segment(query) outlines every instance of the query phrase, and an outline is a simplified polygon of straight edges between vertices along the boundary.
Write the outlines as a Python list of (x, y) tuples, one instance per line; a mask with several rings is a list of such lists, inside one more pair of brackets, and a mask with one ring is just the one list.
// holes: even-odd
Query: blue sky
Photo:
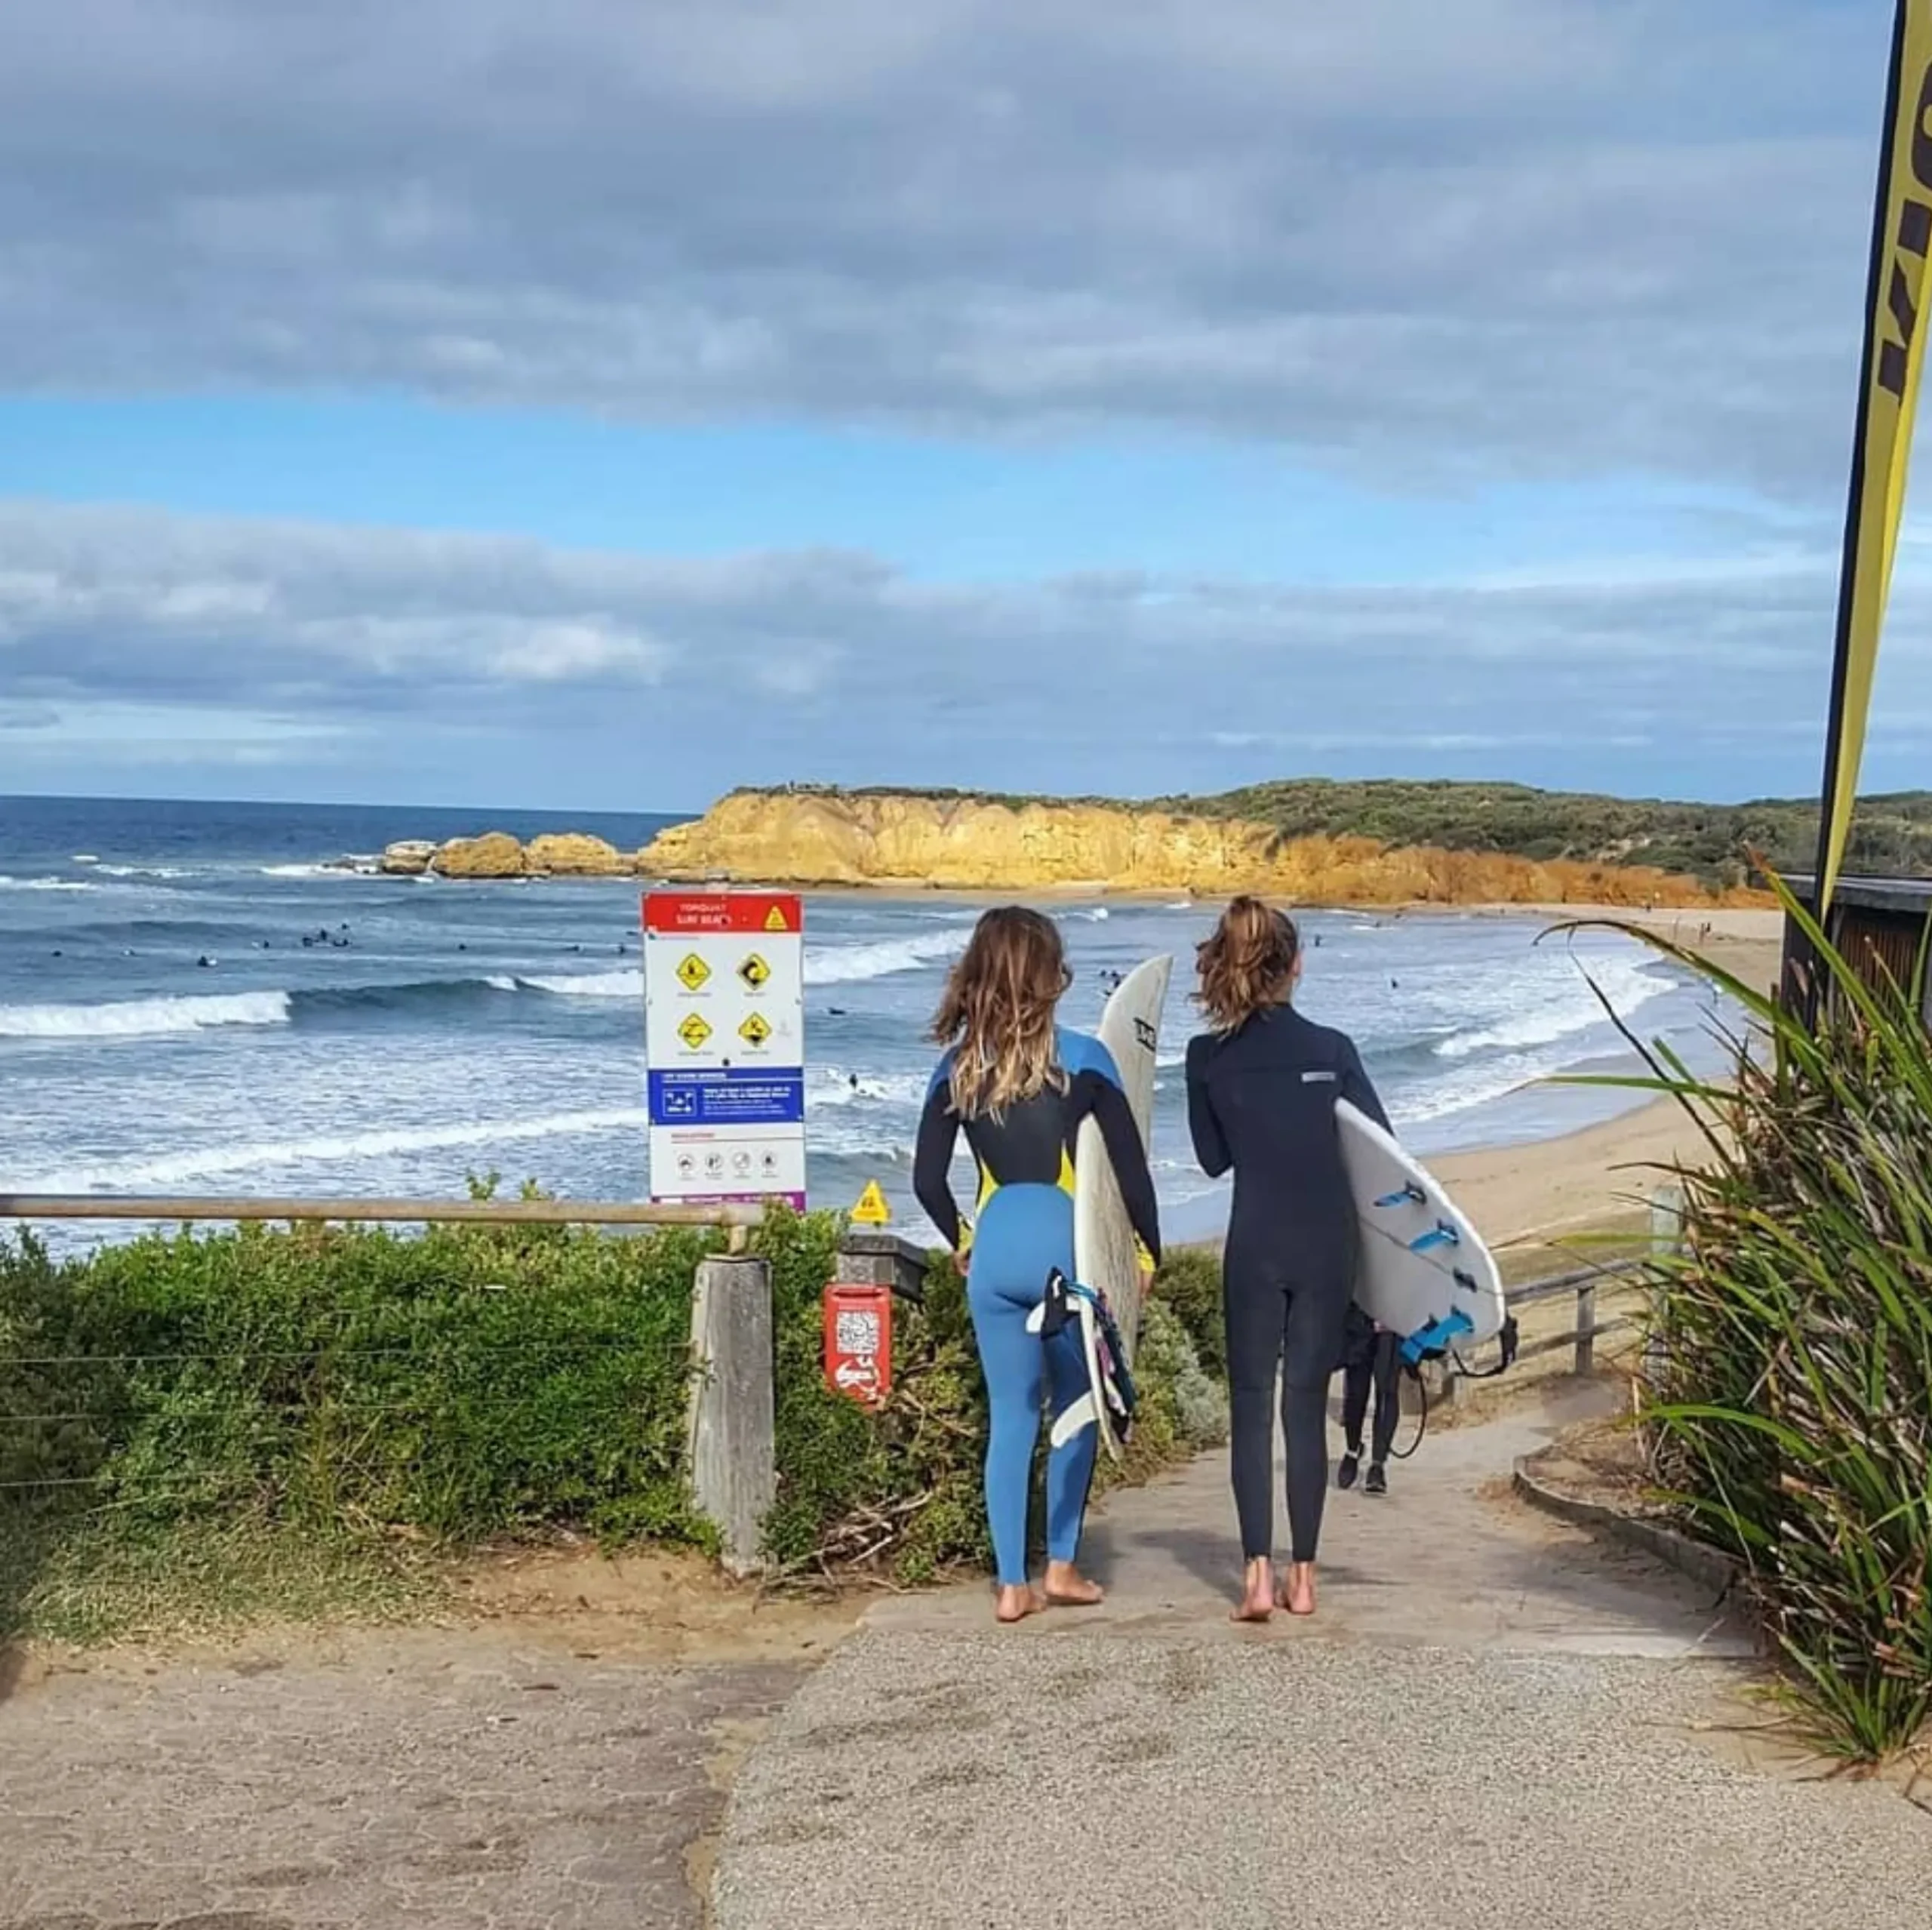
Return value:
[[(17, 48), (0, 85), (0, 789), (626, 808), (691, 808), (735, 783), (802, 777), (1153, 794), (1296, 774), (1471, 776), (1710, 798), (1804, 792), (1816, 782), (1889, 0), (1395, 0), (1350, 14), (1312, 0), (1012, 8), (970, 0), (714, 0), (703, 10), (586, 0), (247, 4), (235, 0), (9, 0)], [(1902, 560), (1866, 765), (1868, 790), (1925, 782), (1932, 721), (1932, 575), (1914, 524)]]

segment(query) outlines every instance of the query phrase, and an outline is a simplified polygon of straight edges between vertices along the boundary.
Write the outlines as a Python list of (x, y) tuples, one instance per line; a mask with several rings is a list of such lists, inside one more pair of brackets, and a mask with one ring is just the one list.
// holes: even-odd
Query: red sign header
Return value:
[(798, 894), (749, 892), (697, 892), (655, 891), (645, 894), (642, 922), (646, 932), (691, 935), (711, 934), (798, 934), (802, 929), (802, 902)]

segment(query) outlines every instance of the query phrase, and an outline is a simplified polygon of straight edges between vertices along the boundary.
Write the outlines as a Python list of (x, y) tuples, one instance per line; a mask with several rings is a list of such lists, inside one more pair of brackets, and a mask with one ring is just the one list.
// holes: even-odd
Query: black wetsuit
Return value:
[(1327, 1387), (1340, 1359), (1358, 1248), (1355, 1211), (1343, 1162), (1333, 1107), (1343, 1097), (1386, 1128), (1388, 1120), (1351, 1040), (1284, 1006), (1263, 1009), (1228, 1036), (1200, 1036), (1189, 1042), (1186, 1071), (1190, 1125), (1198, 1159), (1211, 1177), (1233, 1169), (1234, 1195), (1223, 1271), (1231, 1402), (1231, 1470), (1245, 1557), (1255, 1560), (1272, 1554), (1272, 1405), (1278, 1362), (1293, 1560), (1315, 1560), (1328, 1475), (1325, 1412)]
[[(1359, 1459), (1371, 1390), (1374, 1397), (1374, 1414), (1371, 1442), (1371, 1470), (1383, 1469), (1390, 1455), (1399, 1409), (1399, 1336), (1380, 1328), (1358, 1307), (1350, 1306), (1345, 1351), (1343, 1425), (1349, 1464)], [(1348, 1485), (1351, 1466), (1344, 1464), (1340, 1485)]]

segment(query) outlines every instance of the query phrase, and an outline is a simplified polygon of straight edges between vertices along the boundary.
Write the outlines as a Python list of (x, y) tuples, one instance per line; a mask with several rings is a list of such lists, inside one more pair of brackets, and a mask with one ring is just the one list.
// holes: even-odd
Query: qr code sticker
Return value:
[(874, 1355), (880, 1350), (879, 1317), (875, 1313), (857, 1311), (841, 1311), (835, 1318), (835, 1347), (839, 1352), (848, 1354)]

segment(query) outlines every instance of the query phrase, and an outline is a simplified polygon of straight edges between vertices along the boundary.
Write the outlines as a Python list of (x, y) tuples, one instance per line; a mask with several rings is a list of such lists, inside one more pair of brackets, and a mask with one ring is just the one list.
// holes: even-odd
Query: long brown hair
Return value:
[(1008, 1106), (1036, 1094), (1050, 1084), (1064, 1091), (1067, 1076), (1059, 1063), (1054, 1033), (1055, 1008), (1070, 981), (1060, 934), (1050, 919), (1027, 908), (1013, 907), (989, 910), (980, 919), (968, 946), (950, 974), (930, 1033), (934, 1042), (956, 1047), (949, 1079), (953, 1109), (962, 1118), (986, 1115), (998, 1119)]
[(1258, 1011), (1289, 1002), (1301, 950), (1299, 934), (1291, 918), (1245, 894), (1229, 903), (1213, 934), (1196, 948), (1200, 986), (1195, 996), (1217, 1034), (1232, 1033)]

